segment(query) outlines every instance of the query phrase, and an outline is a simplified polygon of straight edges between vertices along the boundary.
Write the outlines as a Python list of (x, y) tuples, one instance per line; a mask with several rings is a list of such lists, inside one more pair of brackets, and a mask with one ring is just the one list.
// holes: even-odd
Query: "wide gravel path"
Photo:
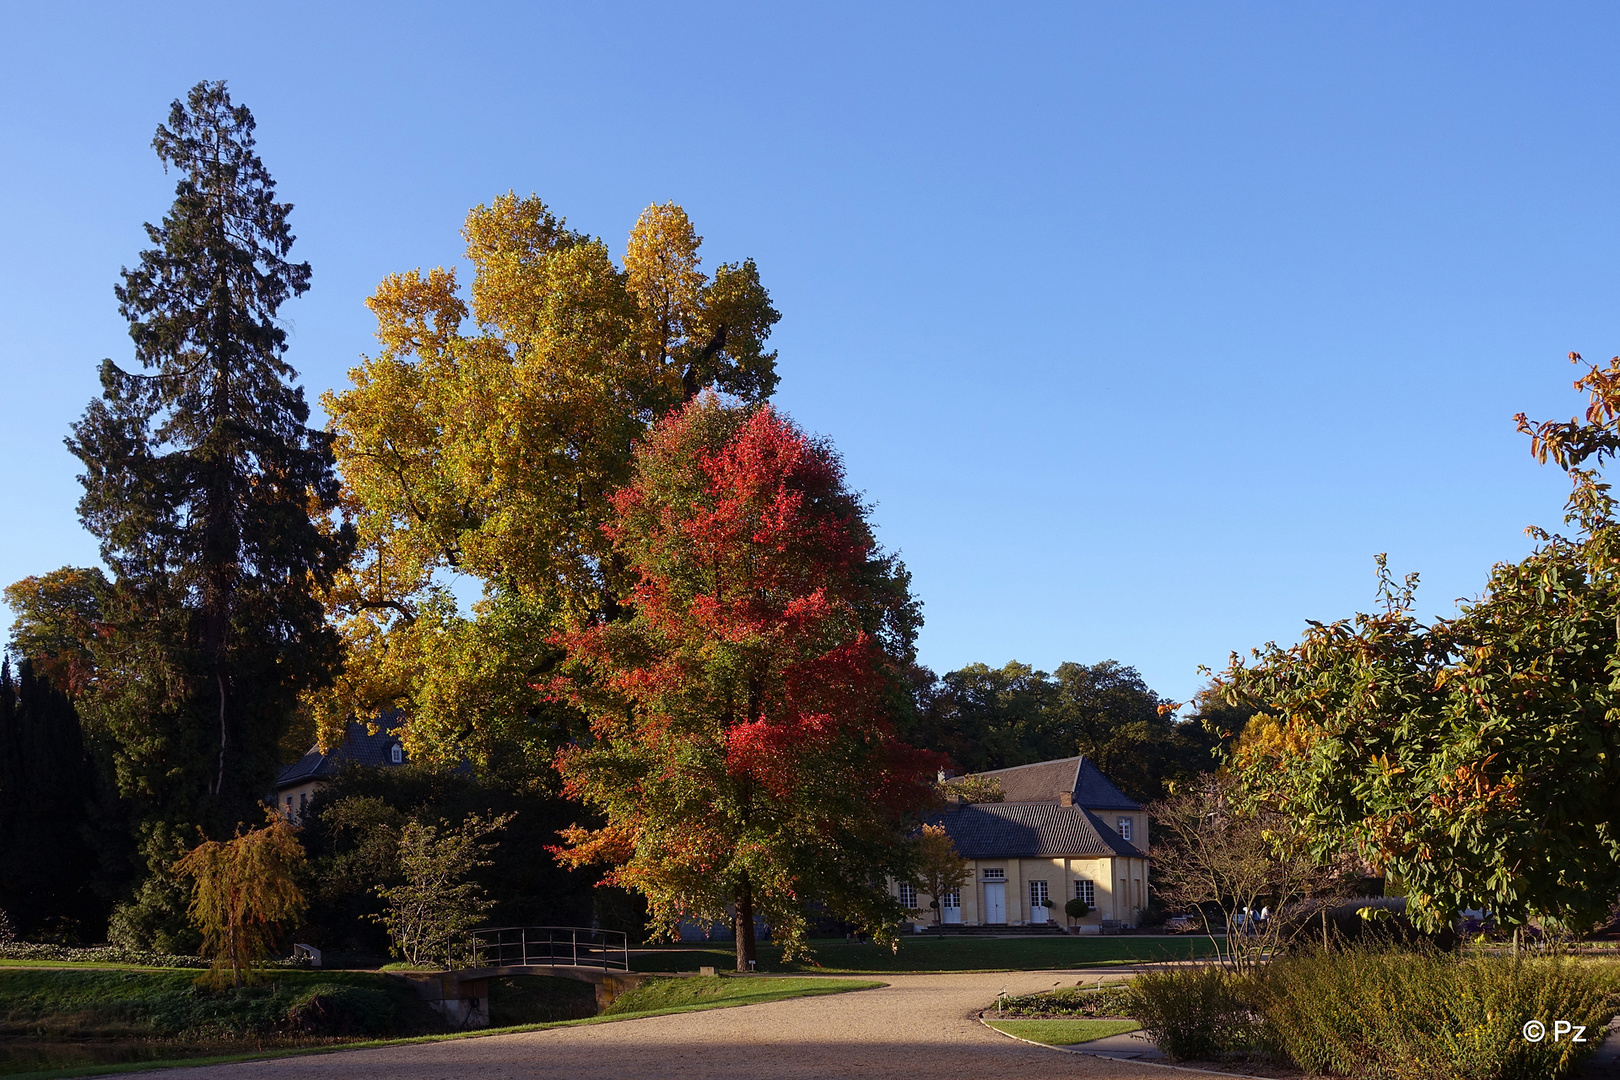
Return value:
[(174, 1079), (197, 1076), (250, 1080), (513, 1080), (517, 1078), (739, 1078), (907, 1078), (950, 1076), (1052, 1076), (1134, 1080), (1186, 1080), (1190, 1074), (1148, 1065), (1064, 1053), (1020, 1043), (983, 1027), (972, 1016), (1004, 988), (1011, 994), (1030, 993), (1076, 982), (1074, 972), (1022, 972), (1014, 973), (879, 976), (890, 985), (878, 989), (587, 1026), (127, 1075)]

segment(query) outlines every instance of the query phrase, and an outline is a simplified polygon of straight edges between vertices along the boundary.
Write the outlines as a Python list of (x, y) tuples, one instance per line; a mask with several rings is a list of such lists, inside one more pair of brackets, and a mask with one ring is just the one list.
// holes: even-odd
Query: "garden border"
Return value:
[(1041, 1043), (1005, 1032), (992, 1026), (982, 1012), (975, 1017), (981, 1025), (1001, 1036), (1049, 1050), (1114, 1061), (1128, 1062), (1149, 1067), (1162, 1068), (1201, 1074), (1234, 1078), (1241, 1080), (1272, 1080), (1250, 1074), (1202, 1069), (1103, 1053), (1080, 1050), (1065, 1046)]

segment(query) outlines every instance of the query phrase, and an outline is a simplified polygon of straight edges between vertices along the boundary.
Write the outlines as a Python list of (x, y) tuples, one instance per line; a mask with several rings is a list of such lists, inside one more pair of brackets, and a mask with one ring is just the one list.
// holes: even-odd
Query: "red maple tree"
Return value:
[(930, 780), (943, 759), (899, 741), (891, 720), (907, 691), (903, 676), (920, 616), (903, 565), (877, 548), (861, 500), (845, 487), (841, 462), (829, 444), (810, 438), (769, 407), (731, 407), (711, 396), (695, 400), (657, 425), (636, 452), (635, 481), (616, 496), (608, 537), (632, 574), (631, 617), (564, 634), (571, 670), (551, 687), (590, 715), (592, 739), (558, 755), (567, 792), (603, 813), (605, 826), (571, 828), (555, 854), (567, 864), (608, 863), (610, 881), (645, 894), (654, 924), (672, 933), (681, 920), (735, 920), (738, 971), (755, 958), (754, 917), (761, 914), (791, 956), (802, 951), (811, 904), (887, 940), (902, 914), (884, 879), (905, 874), (911, 857), (906, 835), (931, 796)]

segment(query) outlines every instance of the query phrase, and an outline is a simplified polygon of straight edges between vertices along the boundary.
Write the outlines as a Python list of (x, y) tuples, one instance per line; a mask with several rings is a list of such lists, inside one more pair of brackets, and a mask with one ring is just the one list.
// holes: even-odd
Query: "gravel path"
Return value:
[(1149, 1065), (1056, 1052), (1014, 1041), (985, 1028), (971, 1016), (1004, 988), (1011, 994), (1031, 993), (1076, 982), (1074, 972), (1020, 972), (1016, 973), (880, 976), (889, 986), (878, 989), (596, 1025), (129, 1075), (175, 1080), (217, 1076), (233, 1080), (504, 1080), (651, 1077), (809, 1080), (813, 1078), (916, 1078), (934, 1076), (1066, 1076), (1114, 1080), (1187, 1080), (1191, 1074)]

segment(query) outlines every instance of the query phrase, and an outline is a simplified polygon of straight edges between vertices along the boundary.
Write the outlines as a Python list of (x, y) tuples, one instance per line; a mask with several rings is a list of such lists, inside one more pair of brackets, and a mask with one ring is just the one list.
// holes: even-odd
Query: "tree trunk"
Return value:
[(734, 918), (736, 953), (736, 970), (743, 973), (750, 971), (750, 964), (757, 959), (754, 925), (754, 912), (750, 881), (744, 873), (736, 893)]

